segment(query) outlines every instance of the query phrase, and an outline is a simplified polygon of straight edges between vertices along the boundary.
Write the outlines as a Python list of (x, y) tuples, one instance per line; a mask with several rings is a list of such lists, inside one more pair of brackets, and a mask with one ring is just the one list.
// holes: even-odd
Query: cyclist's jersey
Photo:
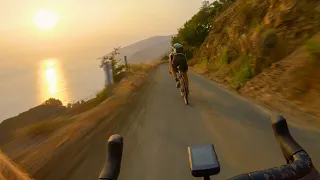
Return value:
[(171, 52), (169, 55), (169, 62), (172, 63), (172, 61), (175, 55), (181, 55), (185, 56), (185, 54), (183, 53), (177, 53)]
[(173, 70), (177, 72), (178, 70), (178, 69), (183, 72), (186, 72), (188, 69), (187, 59), (184, 53), (174, 53), (172, 57), (172, 66)]

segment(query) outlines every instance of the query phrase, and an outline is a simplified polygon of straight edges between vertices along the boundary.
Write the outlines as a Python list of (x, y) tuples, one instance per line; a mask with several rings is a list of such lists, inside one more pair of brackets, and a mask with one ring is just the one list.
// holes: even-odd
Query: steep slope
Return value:
[(31, 180), (31, 179), (26, 173), (22, 172), (19, 168), (15, 166), (15, 164), (11, 162), (7, 156), (1, 152), (0, 153), (0, 179), (2, 180), (6, 179), (7, 180)]
[(60, 104), (42, 104), (40, 105), (32, 108), (25, 112), (21, 113), (17, 116), (7, 119), (0, 123), (0, 130), (1, 134), (0, 139), (0, 145), (2, 145), (7, 142), (11, 140), (14, 136), (14, 132), (19, 129), (26, 126), (43, 121), (54, 118), (62, 114), (66, 111), (66, 108)]
[[(35, 179), (50, 179), (50, 175), (56, 177), (51, 179), (64, 179), (60, 176), (68, 177), (68, 173), (73, 171), (74, 169), (84, 156), (83, 152), (87, 150), (88, 145), (90, 146), (93, 140), (100, 139), (95, 135), (103, 133), (110, 133), (104, 128), (114, 128), (113, 124), (118, 126), (119, 120), (123, 114), (128, 114), (132, 108), (132, 102), (136, 102), (138, 97), (136, 93), (139, 92), (138, 88), (144, 88), (143, 84), (147, 73), (151, 68), (155, 68), (157, 64), (152, 65), (137, 65), (132, 67), (132, 72), (128, 72), (121, 82), (117, 83), (113, 88), (113, 97), (105, 99), (101, 99), (101, 94), (95, 98), (83, 103), (86, 107), (72, 105), (68, 114), (61, 114), (57, 112), (58, 108), (46, 107), (46, 108), (39, 106), (10, 119), (6, 120), (0, 124), (1, 135), (5, 132), (12, 135), (9, 139), (5, 139), (4, 143), (0, 142), (0, 180), (6, 179), (11, 180), (28, 180), (30, 179), (9, 161), (9, 158)], [(99, 99), (98, 103), (91, 106), (91, 102)], [(56, 112), (59, 117), (53, 118), (52, 113)], [(103, 143), (108, 135), (102, 135)], [(72, 157), (67, 161), (66, 157)], [(36, 117), (38, 113), (41, 117)], [(126, 113), (122, 113), (125, 109)]]
[(299, 48), (289, 56), (275, 64), (246, 83), (241, 88), (239, 92), (254, 98), (261, 100), (265, 103), (283, 110), (290, 111), (295, 113), (297, 109), (310, 114), (320, 117), (319, 107), (320, 105), (320, 62), (319, 64), (320, 56), (320, 33), (319, 33), (305, 44), (306, 45)]
[[(300, 45), (317, 32), (320, 28), (320, 9), (319, 7), (320, 1), (300, 1), (292, 0), (280, 1), (274, 0), (270, 1), (260, 0), (239, 0), (219, 16), (214, 19), (212, 29), (200, 49), (195, 56), (194, 60), (198, 68), (204, 69), (207, 72), (213, 74), (218, 80), (227, 82), (235, 87), (240, 86), (249, 78), (260, 73), (264, 69), (268, 67), (273, 63), (282, 59), (294, 51)], [(246, 68), (251, 74), (246, 74), (246, 70), (241, 73), (236, 73)]]
[[(320, 83), (319, 81), (311, 80), (319, 76), (316, 74), (318, 66), (310, 65), (312, 58), (304, 46), (309, 39), (320, 31), (320, 1), (314, 0), (303, 1), (293, 0), (287, 0), (283, 1), (277, 0), (238, 0), (224, 12), (217, 17), (213, 19), (212, 29), (192, 61), (196, 70), (216, 81), (227, 85), (238, 90), (243, 93), (272, 104), (270, 101), (275, 98), (282, 99), (272, 105), (281, 109), (283, 106), (292, 107), (297, 106), (297, 108), (306, 112), (316, 114), (320, 117), (320, 113), (315, 108), (319, 102), (309, 102), (305, 99), (317, 99), (320, 95), (316, 88)], [(297, 90), (297, 86), (307, 86), (302, 90)], [(297, 75), (299, 70), (304, 75)], [(310, 67), (317, 68), (310, 71)], [(302, 72), (311, 72), (307, 75)], [(272, 91), (277, 93), (266, 93)]]

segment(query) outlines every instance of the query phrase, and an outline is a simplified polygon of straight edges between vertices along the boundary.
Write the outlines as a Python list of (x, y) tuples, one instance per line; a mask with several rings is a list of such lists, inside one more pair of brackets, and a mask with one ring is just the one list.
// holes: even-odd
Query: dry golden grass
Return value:
[(22, 172), (18, 166), (9, 160), (9, 158), (4, 154), (0, 151), (0, 180), (31, 180), (31, 179), (26, 173)]
[[(234, 74), (227, 70), (231, 68), (233, 62), (242, 54), (248, 54), (249, 58), (249, 66), (243, 65), (243, 67), (250, 67), (254, 76), (255, 76), (287, 56), (291, 53), (319, 30), (319, 22), (320, 13), (316, 13), (319, 8), (314, 8), (320, 5), (320, 1), (272, 0), (265, 1), (263, 0), (238, 0), (229, 9), (213, 19), (212, 29), (206, 38), (205, 42), (194, 56), (193, 62), (196, 62), (195, 70), (201, 70), (213, 77), (219, 82), (226, 83), (227, 86), (230, 81), (225, 81), (226, 78), (230, 78)], [(220, 48), (224, 46), (228, 48), (227, 54), (229, 63), (225, 66), (219, 66), (221, 58), (219, 57)], [(313, 54), (317, 53), (317, 42), (310, 45), (309, 51), (313, 51)]]
[(199, 63), (195, 65), (193, 69), (199, 73), (202, 74), (207, 72), (208, 68), (208, 60), (207, 58), (203, 58)]
[(251, 4), (245, 4), (242, 6), (240, 6), (239, 11), (239, 15), (237, 16), (237, 20), (240, 26), (251, 25), (252, 20), (255, 15), (254, 8)]
[[(21, 129), (16, 132), (16, 136), (22, 135), (22, 136), (26, 135), (30, 137), (43, 136), (48, 136), (52, 133), (56, 131), (61, 127), (65, 125), (70, 121), (68, 117), (60, 117), (58, 118), (45, 120), (25, 127)], [(115, 95), (124, 94), (131, 90), (134, 86), (138, 86), (142, 83), (136, 80), (144, 77), (148, 69), (154, 68), (165, 61), (160, 61), (153, 64), (137, 64), (131, 65), (131, 74), (122, 80), (119, 85), (116, 85), (113, 89)], [(96, 95), (96, 96), (93, 100), (94, 102), (92, 107), (91, 104), (93, 104), (88, 101), (89, 104), (87, 105), (84, 102), (83, 106), (87, 106), (90, 107), (84, 109), (88, 110), (95, 107), (99, 104), (108, 99), (109, 95), (108, 88), (106, 87)], [(79, 111), (79, 113), (86, 112), (84, 111)]]
[(188, 61), (188, 66), (193, 66), (197, 64), (197, 61), (195, 59), (191, 59), (193, 60)]
[[(319, 40), (320, 34), (318, 34), (306, 42), (305, 45), (299, 48), (284, 59), (274, 64), (265, 71), (246, 83), (240, 90), (240, 92), (263, 101), (267, 103), (271, 106), (275, 107), (291, 114), (296, 114), (302, 111), (307, 114), (311, 114), (319, 118), (320, 114), (319, 108), (320, 102), (320, 75), (319, 71), (320, 67), (320, 63), (317, 54), (319, 52), (317, 40)], [(298, 109), (299, 111), (293, 113), (292, 109)]]
[(227, 65), (229, 63), (228, 60), (228, 56), (227, 51), (228, 53), (228, 48), (226, 47), (221, 47), (220, 51), (219, 49), (218, 59), (215, 61), (214, 62), (210, 67), (211, 72), (215, 72)]
[(319, 39), (315, 38), (311, 39), (307, 42), (307, 49), (312, 56), (317, 59), (320, 59), (320, 37)]
[[(49, 171), (48, 165), (54, 167), (54, 163), (60, 163), (56, 159), (61, 157), (61, 152), (64, 152), (68, 149), (73, 149), (73, 143), (80, 144), (84, 137), (89, 138), (88, 133), (91, 136), (96, 129), (100, 127), (100, 123), (107, 123), (121, 108), (121, 107), (129, 102), (132, 94), (136, 88), (142, 85), (147, 74), (152, 65), (134, 65), (134, 69), (130, 72), (117, 84), (113, 88), (113, 96), (87, 110), (68, 117), (67, 116), (54, 119), (47, 120), (30, 125), (18, 130), (15, 134), (14, 139), (2, 147), (9, 153), (11, 158), (20, 165), (33, 176), (40, 171), (45, 175), (44, 169)], [(1, 176), (7, 177), (9, 174), (6, 174)], [(22, 146), (25, 148), (17, 148)]]
[(18, 130), (15, 134), (15, 136), (28, 136), (32, 138), (38, 136), (48, 136), (52, 133), (59, 129), (61, 127), (69, 122), (68, 119), (61, 118), (58, 118), (54, 119), (50, 119), (46, 120), (33, 124), (30, 125)]

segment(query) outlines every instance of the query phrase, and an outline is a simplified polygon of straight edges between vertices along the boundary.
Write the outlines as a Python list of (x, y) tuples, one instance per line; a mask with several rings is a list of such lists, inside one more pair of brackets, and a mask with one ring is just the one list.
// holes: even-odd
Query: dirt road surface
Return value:
[[(118, 133), (124, 136), (124, 152), (121, 172), (119, 179), (124, 180), (134, 179), (132, 180), (194, 179), (189, 170), (187, 151), (187, 147), (194, 144), (211, 143), (215, 146), (221, 166), (221, 173), (213, 179), (224, 179), (242, 173), (285, 164), (281, 151), (274, 138), (270, 124), (268, 111), (263, 109), (244, 99), (223, 89), (216, 84), (190, 71), (190, 105), (186, 106), (175, 87), (174, 79), (169, 75), (167, 65), (159, 65), (156, 71), (150, 74), (148, 85), (141, 90), (139, 101), (131, 108), (131, 112), (125, 115), (109, 128), (109, 132), (98, 134), (87, 146), (86, 155), (73, 170), (58, 179), (85, 180), (97, 179), (105, 158), (106, 142), (108, 138), (107, 134)], [(292, 134), (311, 156), (317, 168), (320, 169), (320, 132), (295, 126), (289, 126)], [(59, 174), (59, 167), (55, 171)]]

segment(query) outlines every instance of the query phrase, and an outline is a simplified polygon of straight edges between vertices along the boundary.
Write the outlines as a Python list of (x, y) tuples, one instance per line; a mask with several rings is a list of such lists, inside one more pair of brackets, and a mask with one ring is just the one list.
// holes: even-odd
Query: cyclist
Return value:
[(179, 44), (180, 43), (175, 43), (173, 46), (173, 51), (169, 56), (169, 69), (174, 77), (176, 82), (176, 87), (178, 88), (180, 87), (180, 83), (177, 76), (178, 68), (183, 75), (184, 78), (186, 82), (185, 82), (187, 87), (187, 91), (189, 91), (189, 82), (187, 73), (188, 69), (188, 66), (186, 56), (183, 49), (183, 45)]
[[(172, 51), (169, 55), (169, 73), (172, 74), (172, 61), (173, 57), (173, 53)], [(172, 49), (173, 49), (173, 48), (172, 47)]]

